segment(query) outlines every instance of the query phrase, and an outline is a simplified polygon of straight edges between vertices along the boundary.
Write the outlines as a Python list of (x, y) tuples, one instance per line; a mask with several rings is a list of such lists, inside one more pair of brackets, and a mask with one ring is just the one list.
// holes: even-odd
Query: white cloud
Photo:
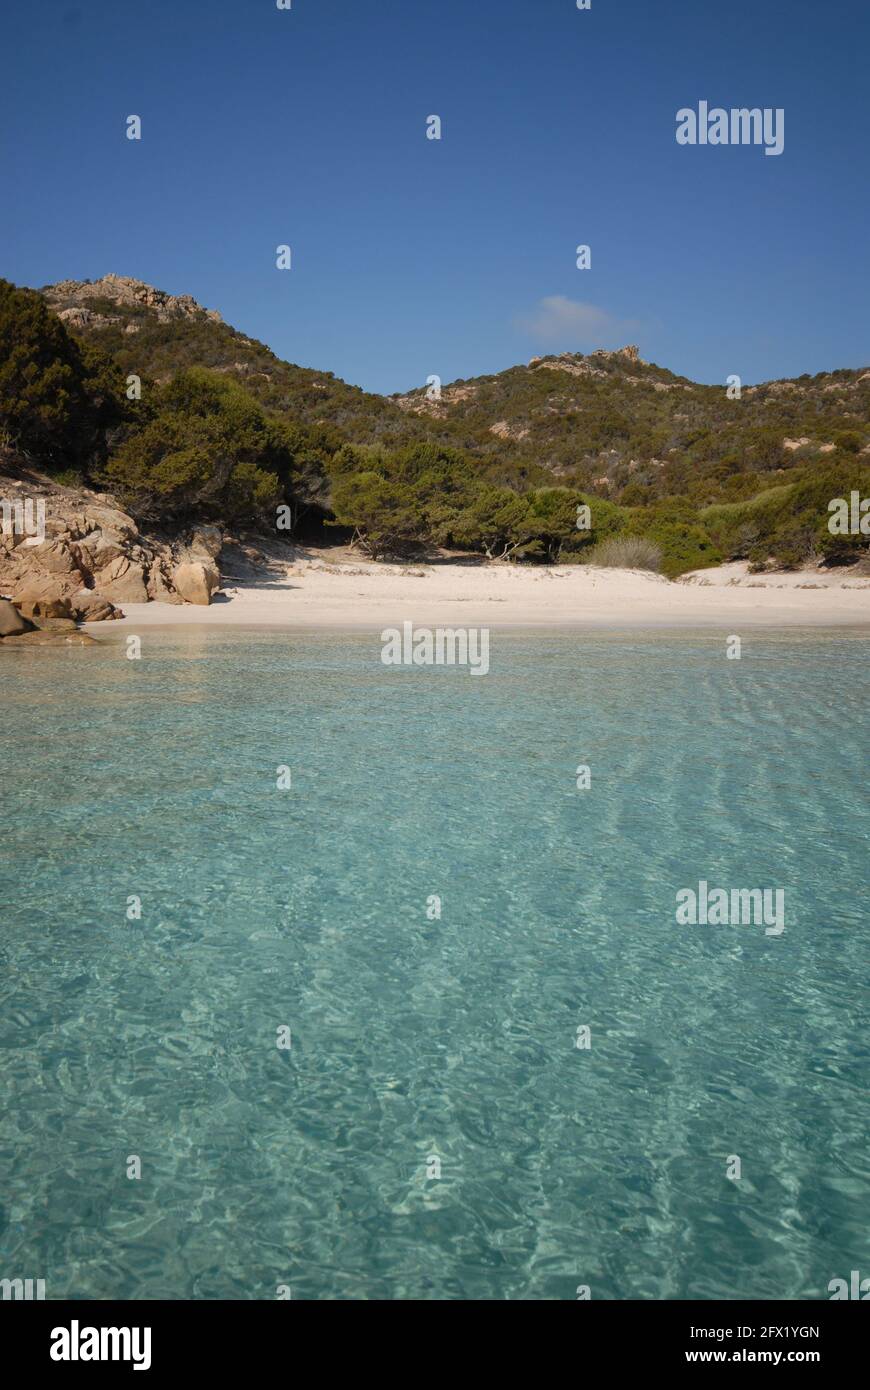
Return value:
[(637, 321), (619, 319), (608, 312), (592, 304), (571, 300), (564, 296), (549, 296), (540, 300), (533, 314), (517, 320), (518, 326), (540, 342), (560, 349), (577, 351), (599, 347), (605, 348), (623, 345), (641, 326)]

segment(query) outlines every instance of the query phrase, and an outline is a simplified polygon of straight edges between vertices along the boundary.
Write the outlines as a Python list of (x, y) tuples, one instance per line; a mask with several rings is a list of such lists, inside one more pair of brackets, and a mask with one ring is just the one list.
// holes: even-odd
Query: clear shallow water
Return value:
[[(580, 1283), (596, 1298), (826, 1298), (829, 1279), (869, 1271), (867, 1123), (867, 640), (855, 635), (752, 635), (735, 663), (718, 635), (493, 635), (492, 674), (383, 668), (376, 636), (148, 632), (142, 662), (124, 660), (118, 637), (103, 650), (0, 652), (3, 835), (0, 847), (0, 1276), (46, 1278), (48, 1298), (272, 1298), (283, 1283), (299, 1298), (573, 1298)], [(757, 927), (677, 927), (674, 894), (702, 879), (727, 887), (785, 887), (787, 930), (777, 939)], [(575, 789), (578, 763), (591, 764), (592, 789)], [(143, 1180), (127, 1180), (127, 1155), (142, 1156)], [(292, 791), (275, 789), (278, 765), (292, 767)], [(442, 920), (426, 919), (428, 895), (442, 895)], [(130, 894), (142, 897), (142, 921), (125, 920)], [(730, 1154), (743, 1160), (739, 1184), (724, 1176)], [(592, 1027), (591, 1051), (574, 1047), (580, 1024)], [(279, 1025), (292, 1027), (291, 1052), (275, 1047)], [(440, 1156), (442, 1179), (426, 1180), (429, 1155)]]

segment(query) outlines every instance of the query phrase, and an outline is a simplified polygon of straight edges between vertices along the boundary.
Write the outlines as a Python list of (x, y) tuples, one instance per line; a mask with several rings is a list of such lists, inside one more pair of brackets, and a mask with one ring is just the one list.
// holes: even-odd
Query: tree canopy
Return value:
[(93, 345), (76, 342), (39, 294), (0, 280), (0, 431), (6, 444), (50, 467), (86, 466), (105, 455), (111, 433), (125, 418), (124, 378), (119, 368)]

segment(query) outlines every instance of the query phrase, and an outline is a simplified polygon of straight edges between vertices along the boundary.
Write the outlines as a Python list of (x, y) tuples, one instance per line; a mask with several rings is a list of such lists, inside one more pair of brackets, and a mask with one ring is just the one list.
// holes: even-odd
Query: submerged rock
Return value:
[(39, 631), (56, 633), (57, 632), (72, 632), (77, 630), (77, 623), (70, 617), (42, 618), (37, 625)]
[(2, 639), (2, 646), (7, 649), (24, 645), (47, 646), (57, 646), (72, 645), (76, 646), (101, 645), (96, 639), (78, 630), (72, 625), (73, 630), (69, 631), (65, 629), (57, 631), (37, 629), (7, 636)]

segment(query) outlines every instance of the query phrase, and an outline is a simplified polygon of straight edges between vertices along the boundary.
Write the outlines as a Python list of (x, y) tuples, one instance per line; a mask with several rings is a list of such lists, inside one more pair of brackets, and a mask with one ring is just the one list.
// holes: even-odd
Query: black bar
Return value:
[[(403, 1307), (359, 1303), (349, 1312), (325, 1301), (280, 1302), (0, 1302), (5, 1365), (62, 1375), (134, 1374), (133, 1357), (142, 1361), (142, 1372), (158, 1379), (185, 1373), (284, 1370), (288, 1379), (330, 1370), (345, 1358), (360, 1371), (391, 1365), (395, 1375), (405, 1333), (423, 1334), (424, 1359), (406, 1364), (406, 1373), (432, 1379), (433, 1371), (454, 1377), (469, 1361), (470, 1352), (461, 1354), (455, 1337), (474, 1338), (473, 1360), (493, 1358), (487, 1378), (502, 1360), (509, 1370), (517, 1355), (543, 1357), (539, 1370), (567, 1357), (580, 1377), (598, 1365), (618, 1377), (621, 1372), (642, 1370), (648, 1377), (681, 1369), (691, 1374), (717, 1365), (731, 1371), (762, 1365), (774, 1371), (802, 1365), (829, 1376), (832, 1371), (859, 1372), (866, 1355), (868, 1319), (859, 1305), (839, 1302), (684, 1302), (590, 1301), (546, 1308), (543, 1325), (526, 1306), (510, 1308), (509, 1321), (499, 1329), (488, 1320), (498, 1314), (457, 1302), (435, 1313), (422, 1302)], [(54, 1360), (51, 1347), (69, 1354), (96, 1346), (110, 1357), (116, 1345), (110, 1335), (102, 1346), (88, 1329), (126, 1329), (116, 1347), (128, 1360)]]

